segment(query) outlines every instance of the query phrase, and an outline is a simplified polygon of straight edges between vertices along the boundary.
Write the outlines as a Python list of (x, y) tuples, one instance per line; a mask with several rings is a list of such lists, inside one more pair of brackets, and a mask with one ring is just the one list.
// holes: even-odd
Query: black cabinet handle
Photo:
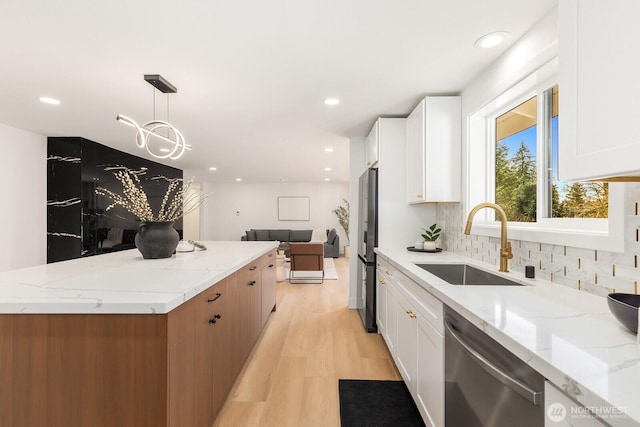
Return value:
[(268, 257), (272, 257), (273, 255), (273, 253), (269, 253), (268, 256)]
[(221, 293), (216, 293), (216, 296), (212, 299), (208, 299), (207, 302), (210, 303), (216, 301), (218, 299), (222, 296)]
[(250, 269), (250, 271), (252, 271), (256, 269), (258, 267), (256, 266), (252, 266)]
[(271, 264), (267, 267), (271, 268), (275, 265)]
[(214, 314), (214, 318), (213, 316), (209, 321), (210, 324), (215, 324), (217, 321), (217, 319), (221, 319), (221, 315), (220, 314), (216, 314), (215, 316)]
[(254, 286), (256, 283), (256, 281), (252, 281), (248, 283), (250, 286)]

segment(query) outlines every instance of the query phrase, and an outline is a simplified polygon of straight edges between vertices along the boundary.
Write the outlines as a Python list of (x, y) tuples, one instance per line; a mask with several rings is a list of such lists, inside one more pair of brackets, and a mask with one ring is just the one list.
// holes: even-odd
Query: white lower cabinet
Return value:
[(574, 401), (567, 395), (558, 389), (547, 380), (545, 383), (545, 427), (603, 427), (608, 426), (595, 417), (582, 405)]
[(396, 305), (397, 309), (397, 344), (396, 353), (394, 357), (397, 366), (408, 388), (415, 400), (416, 382), (417, 341), (417, 315), (416, 310), (402, 294), (398, 292)]
[(386, 324), (383, 333), (383, 337), (392, 356), (396, 353), (397, 343), (397, 293), (391, 282), (386, 285)]
[(416, 386), (415, 401), (427, 427), (437, 427), (444, 426), (444, 337), (429, 323), (424, 318), (418, 317), (417, 353)]
[(382, 260), (378, 266), (378, 280), (382, 279), (385, 283), (376, 285), (383, 296), (378, 298), (378, 318), (384, 319), (381, 333), (408, 388), (420, 412), (427, 427), (444, 427), (444, 361), (443, 306), (441, 302), (407, 277), (390, 267)]
[(386, 335), (387, 313), (387, 278), (381, 273), (380, 269), (377, 269), (376, 276), (376, 322), (378, 333), (384, 337)]

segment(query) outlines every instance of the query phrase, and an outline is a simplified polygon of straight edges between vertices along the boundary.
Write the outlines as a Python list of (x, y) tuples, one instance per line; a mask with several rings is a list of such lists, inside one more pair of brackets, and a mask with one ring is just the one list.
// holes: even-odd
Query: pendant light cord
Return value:
[(155, 95), (156, 89), (155, 85), (151, 85), (153, 86), (153, 93), (152, 97), (153, 107), (153, 119), (155, 122), (156, 116), (155, 112), (156, 106)]

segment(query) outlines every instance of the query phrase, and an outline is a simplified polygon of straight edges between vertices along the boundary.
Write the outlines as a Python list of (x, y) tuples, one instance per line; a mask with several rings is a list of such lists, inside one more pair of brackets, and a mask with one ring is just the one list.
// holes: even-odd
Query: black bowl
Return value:
[(638, 334), (638, 308), (640, 305), (640, 295), (620, 293), (610, 293), (607, 298), (608, 306), (610, 310), (619, 322), (623, 324), (628, 330), (635, 334)]

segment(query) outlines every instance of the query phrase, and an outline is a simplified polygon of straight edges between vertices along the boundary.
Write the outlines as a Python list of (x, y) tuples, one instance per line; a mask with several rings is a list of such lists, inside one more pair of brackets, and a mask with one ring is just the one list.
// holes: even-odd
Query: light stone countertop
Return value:
[[(499, 273), (496, 266), (482, 263), (469, 258), (445, 252), (432, 254), (377, 248), (378, 255), (447, 305), (462, 315), (518, 357), (526, 362), (559, 388), (585, 406), (602, 412), (604, 421), (614, 426), (640, 426), (640, 349), (636, 337), (619, 324), (610, 312), (604, 298), (539, 279), (526, 279), (522, 273)], [(459, 286), (451, 285), (415, 265), (415, 263), (468, 263), (523, 283), (528, 286)], [(617, 407), (615, 418), (607, 413)]]
[(208, 250), (178, 253), (170, 258), (153, 260), (145, 260), (137, 249), (128, 250), (15, 270), (0, 272), (0, 313), (90, 313), (102, 314), (125, 313), (137, 314), (166, 313), (278, 246), (276, 242), (209, 241), (204, 243)]

